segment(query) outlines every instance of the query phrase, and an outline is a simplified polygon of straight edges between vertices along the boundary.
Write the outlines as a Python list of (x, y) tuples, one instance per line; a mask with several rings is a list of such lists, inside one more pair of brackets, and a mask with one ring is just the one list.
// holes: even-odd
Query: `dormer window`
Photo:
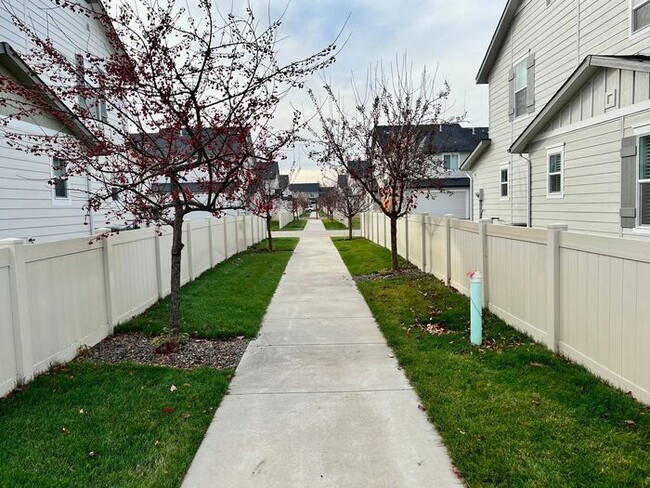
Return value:
[(443, 153), (442, 158), (443, 156), (443, 161), (444, 169), (452, 171), (457, 171), (459, 168), (459, 153)]

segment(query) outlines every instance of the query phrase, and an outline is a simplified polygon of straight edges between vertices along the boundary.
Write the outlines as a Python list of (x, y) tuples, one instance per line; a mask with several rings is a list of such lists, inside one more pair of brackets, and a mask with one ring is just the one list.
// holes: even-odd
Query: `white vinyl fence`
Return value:
[[(467, 295), (469, 282), (467, 271), (478, 270), (484, 275), (484, 306), (507, 322), (553, 350), (581, 364), (612, 384), (632, 394), (645, 403), (650, 403), (650, 243), (646, 242), (568, 232), (565, 225), (557, 224), (545, 229), (533, 229), (464, 221), (446, 217), (439, 218), (416, 214), (400, 220), (398, 227), (398, 249), (400, 254), (424, 271), (430, 273)], [(364, 213), (362, 217), (362, 236), (390, 249), (390, 227), (388, 219), (380, 213)]]
[(294, 220), (292, 212), (286, 211), (283, 210), (278, 212), (279, 229), (283, 228)]
[[(91, 244), (88, 237), (25, 246), (20, 239), (0, 239), (0, 396), (12, 390), (19, 381), (28, 380), (55, 362), (64, 362), (73, 359), (80, 347), (94, 345), (112, 332), (114, 326), (143, 311), (170, 292), (171, 228), (163, 228), (160, 236), (152, 228), (125, 232)], [(264, 239), (264, 220), (253, 216), (225, 216), (220, 219), (185, 222), (183, 241), (182, 283), (186, 283), (227, 258)]]

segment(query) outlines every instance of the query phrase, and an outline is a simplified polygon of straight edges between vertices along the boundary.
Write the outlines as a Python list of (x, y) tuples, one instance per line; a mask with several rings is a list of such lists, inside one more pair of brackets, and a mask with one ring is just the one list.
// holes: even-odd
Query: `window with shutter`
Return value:
[(639, 159), (638, 182), (638, 204), (639, 226), (650, 226), (650, 135), (639, 138)]
[(514, 71), (514, 113), (515, 117), (526, 114), (528, 113), (527, 106), (528, 70), (527, 72), (528, 61), (527, 58), (514, 65), (513, 69)]
[(547, 198), (557, 198), (563, 196), (563, 178), (564, 154), (563, 147), (553, 148), (548, 150), (547, 155)]

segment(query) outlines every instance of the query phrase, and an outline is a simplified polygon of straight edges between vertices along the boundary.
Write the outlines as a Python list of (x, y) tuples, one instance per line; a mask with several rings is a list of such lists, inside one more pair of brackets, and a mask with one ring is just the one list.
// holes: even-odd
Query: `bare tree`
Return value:
[(329, 187), (322, 187), (320, 191), (319, 200), (319, 207), (325, 210), (328, 219), (333, 220), (335, 210), (337, 209), (340, 197), (340, 193), (338, 188), (334, 186)]
[(118, 193), (120, 207), (109, 211), (107, 220), (172, 226), (170, 336), (178, 336), (180, 319), (180, 277), (183, 219), (192, 212), (204, 211), (218, 217), (227, 209), (243, 207), (256, 171), (275, 158), (281, 148), (295, 139), (300, 126), (298, 111), (290, 127), (277, 131), (270, 125), (278, 104), (287, 91), (302, 87), (305, 78), (333, 62), (333, 44), (309, 57), (284, 64), (278, 61), (278, 32), (282, 18), (263, 26), (248, 5), (243, 15), (219, 13), (209, 0), (196, 0), (189, 11), (172, 0), (139, 0), (136, 5), (121, 1), (112, 15), (97, 2), (80, 2), (76, 0), (54, 0), (55, 5), (103, 24), (110, 54), (89, 53), (85, 46), (74, 46), (79, 54), (72, 60), (61, 53), (50, 39), (43, 39), (16, 15), (13, 19), (33, 45), (28, 52), (11, 52), (17, 61), (28, 66), (31, 81), (0, 74), (0, 110), (14, 119), (29, 120), (47, 114), (73, 130), (42, 134), (28, 134), (12, 131), (5, 118), (0, 120), (5, 137), (12, 147), (64, 161), (61, 173), (52, 183), (80, 174), (89, 175), (98, 185), (87, 195), (87, 208), (99, 210)]
[(405, 58), (390, 67), (388, 71), (378, 66), (369, 70), (365, 86), (360, 91), (353, 82), (355, 101), (353, 110), (346, 109), (335, 88), (328, 84), (324, 86), (326, 97), (322, 102), (310, 91), (311, 97), (317, 112), (318, 128), (312, 128), (312, 134), (320, 147), (311, 153), (323, 166), (344, 168), (375, 204), (390, 220), (391, 234), (391, 266), (394, 271), (398, 270), (397, 238), (397, 221), (414, 208), (419, 190), (414, 183), (424, 179), (432, 180), (434, 185), (440, 185), (438, 177), (445, 170), (431, 159), (435, 150), (427, 140), (427, 132), (431, 125), (443, 123), (442, 116), (443, 103), (449, 94), (449, 87), (445, 82), (441, 90), (436, 89), (436, 78), (424, 70), (419, 77), (414, 77), (410, 66)]
[(339, 198), (337, 204), (337, 210), (347, 219), (348, 233), (348, 239), (352, 240), (352, 221), (355, 216), (367, 211), (371, 208), (370, 198), (362, 186), (354, 180), (350, 180), (346, 175), (342, 175), (346, 178), (339, 178), (340, 184), (338, 189), (339, 193)]

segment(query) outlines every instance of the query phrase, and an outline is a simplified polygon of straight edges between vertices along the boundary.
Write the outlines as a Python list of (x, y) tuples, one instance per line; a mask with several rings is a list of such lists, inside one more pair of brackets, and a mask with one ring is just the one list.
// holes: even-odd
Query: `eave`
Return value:
[(584, 60), (514, 142), (509, 148), (509, 152), (519, 154), (527, 152), (528, 146), (578, 93), (589, 80), (602, 68), (608, 68), (650, 72), (650, 57), (644, 56), (587, 56)]
[(460, 166), (460, 170), (464, 171), (468, 171), (480, 158), (491, 145), (491, 139), (482, 139), (479, 143), (474, 150)]
[(69, 108), (66, 104), (57, 97), (47, 85), (34, 72), (22, 59), (14, 49), (7, 42), (0, 42), (0, 64), (9, 71), (16, 81), (25, 87), (33, 90), (39, 95), (40, 101), (44, 105), (44, 109), (54, 117), (73, 135), (88, 144), (96, 144), (98, 141), (92, 133)]
[(497, 58), (509, 31), (522, 0), (508, 0), (500, 19), (487, 51), (485, 55), (476, 78), (476, 84), (487, 84), (491, 70)]

